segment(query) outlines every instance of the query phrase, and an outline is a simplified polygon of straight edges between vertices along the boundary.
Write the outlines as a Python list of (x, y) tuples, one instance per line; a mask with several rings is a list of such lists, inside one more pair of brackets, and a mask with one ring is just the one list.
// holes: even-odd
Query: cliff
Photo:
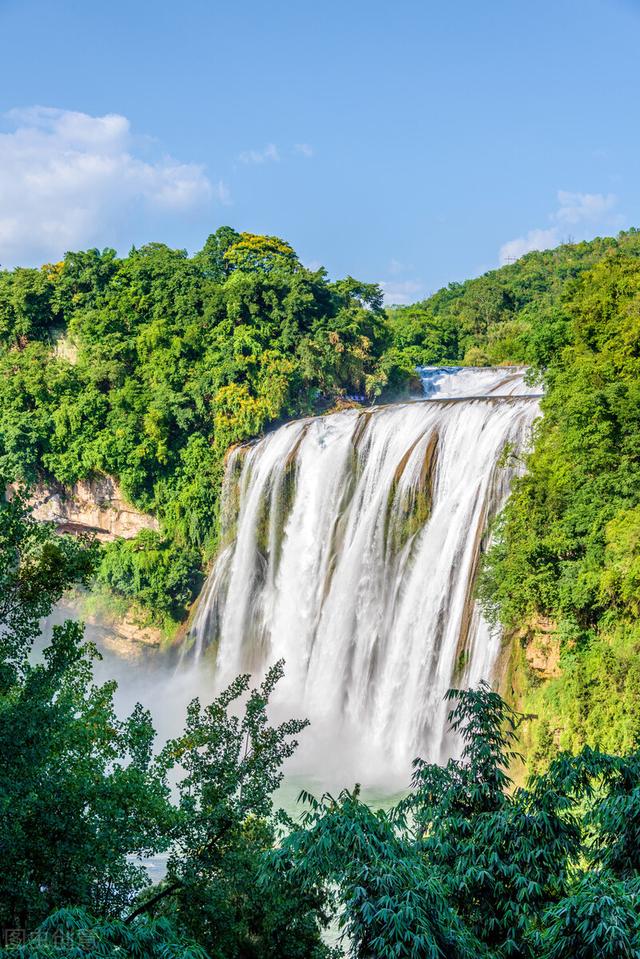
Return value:
[(111, 476), (99, 475), (90, 479), (77, 482), (73, 487), (67, 488), (59, 484), (38, 484), (33, 490), (29, 500), (35, 519), (54, 522), (60, 531), (76, 532), (85, 531), (94, 533), (99, 540), (109, 541), (119, 537), (130, 539), (143, 529), (158, 530), (159, 524), (155, 518), (139, 511), (126, 502), (116, 481)]

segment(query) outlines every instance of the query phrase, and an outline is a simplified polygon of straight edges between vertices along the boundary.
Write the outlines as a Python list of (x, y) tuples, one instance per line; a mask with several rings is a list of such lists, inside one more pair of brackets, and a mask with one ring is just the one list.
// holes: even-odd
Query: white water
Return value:
[(527, 369), (523, 367), (422, 367), (417, 370), (421, 378), (424, 394), (430, 398), (457, 398), (479, 396), (540, 396), (540, 387), (528, 384), (526, 380)]
[(216, 650), (216, 682), (222, 686), (243, 670), (259, 674), (277, 658), (286, 660), (286, 675), (278, 695), (277, 711), (312, 719), (298, 761), (298, 771), (328, 783), (359, 780), (387, 787), (407, 781), (413, 756), (441, 760), (447, 752), (443, 695), (452, 683), (474, 684), (491, 675), (499, 645), (473, 602), (473, 583), (488, 522), (505, 501), (514, 467), (499, 463), (506, 443), (519, 451), (527, 442), (539, 405), (521, 370), (425, 370), (421, 373), (429, 399), (363, 411), (354, 410), (289, 423), (253, 444), (236, 449), (228, 458), (223, 495), (223, 546), (205, 588), (193, 628), (196, 656), (210, 643)]

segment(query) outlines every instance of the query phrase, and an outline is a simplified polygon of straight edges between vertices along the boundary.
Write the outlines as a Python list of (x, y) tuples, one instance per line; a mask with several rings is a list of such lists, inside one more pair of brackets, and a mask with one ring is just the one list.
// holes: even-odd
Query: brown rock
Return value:
[[(60, 532), (93, 532), (98, 539), (108, 541), (121, 537), (127, 539), (132, 538), (143, 529), (159, 530), (159, 524), (155, 518), (139, 511), (126, 502), (116, 481), (108, 475), (97, 475), (90, 479), (79, 481), (69, 489), (60, 484), (39, 484), (33, 489), (28, 501), (37, 520), (54, 522)], [(7, 494), (11, 496), (11, 486)]]
[(524, 644), (525, 656), (529, 667), (533, 670), (543, 679), (550, 679), (558, 677), (561, 673), (560, 662), (560, 642), (555, 632), (556, 624), (552, 621), (542, 617), (537, 617), (520, 633)]

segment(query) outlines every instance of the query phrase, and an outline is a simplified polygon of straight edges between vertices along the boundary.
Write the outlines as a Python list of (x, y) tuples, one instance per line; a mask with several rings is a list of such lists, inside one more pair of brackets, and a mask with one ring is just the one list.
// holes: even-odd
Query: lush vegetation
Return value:
[(564, 346), (572, 339), (570, 314), (567, 305), (579, 285), (590, 286), (589, 272), (600, 263), (606, 272), (609, 263), (619, 257), (630, 258), (633, 263), (640, 252), (640, 231), (632, 230), (613, 238), (597, 238), (593, 241), (563, 246), (547, 251), (529, 253), (514, 263), (462, 283), (452, 283), (421, 303), (390, 310), (388, 320), (393, 336), (393, 346), (387, 350), (385, 361), (390, 364), (392, 356), (401, 367), (445, 363), (482, 366), (521, 363), (543, 371), (553, 363)]
[[(420, 304), (383, 311), (379, 288), (350, 279), (330, 283), (324, 272), (305, 269), (288, 243), (222, 228), (193, 257), (154, 243), (120, 259), (111, 250), (74, 253), (55, 266), (0, 272), (0, 467), (11, 480), (71, 483), (97, 473), (113, 474), (131, 503), (158, 516), (162, 529), (104, 547), (97, 569), (98, 582), (128, 601), (140, 603), (161, 623), (179, 622), (200, 585), (202, 569), (215, 546), (217, 501), (226, 449), (284, 418), (324, 409), (353, 393), (371, 398), (408, 387), (416, 365), (524, 363), (544, 381), (543, 413), (524, 477), (517, 482), (486, 563), (479, 589), (488, 611), (516, 638), (508, 693), (526, 713), (539, 716), (522, 730), (531, 767), (548, 765), (558, 747), (578, 750), (586, 743), (619, 752), (633, 747), (639, 731), (640, 653), (640, 232), (525, 255), (521, 260), (466, 283), (452, 284)], [(554, 662), (550, 681), (529, 664), (542, 627)]]
[[(274, 727), (266, 719), (267, 700), (282, 671), (276, 665), (259, 689), (249, 690), (249, 677), (241, 676), (211, 704), (190, 703), (183, 734), (156, 749), (150, 715), (139, 706), (123, 720), (114, 711), (115, 684), (94, 685), (91, 666), (97, 651), (84, 643), (82, 627), (73, 621), (54, 628), (50, 647), (39, 649), (40, 622), (70, 584), (88, 577), (97, 558), (94, 548), (78, 540), (56, 536), (49, 527), (32, 521), (19, 498), (0, 504), (0, 752), (0, 930), (17, 930), (15, 956), (69, 956), (208, 957), (279, 958), (323, 957), (319, 926), (323, 920), (316, 892), (295, 886), (285, 872), (274, 874), (266, 885), (258, 883), (266, 851), (271, 849), (278, 824), (271, 796), (281, 780), (281, 764), (292, 752), (305, 721), (290, 721)], [(167, 875), (160, 886), (150, 890), (144, 860), (157, 855), (167, 856)], [(26, 931), (36, 936), (28, 945), (19, 945)]]
[(380, 362), (389, 341), (379, 288), (350, 278), (330, 283), (324, 270), (305, 270), (289, 244), (275, 238), (241, 234), (223, 226), (195, 256), (154, 243), (119, 258), (110, 250), (68, 254), (63, 262), (38, 269), (0, 270), (0, 469), (10, 479), (32, 484), (39, 480), (69, 485), (95, 474), (113, 475), (130, 503), (159, 517), (162, 534), (140, 536), (133, 544), (109, 544), (97, 573), (100, 581), (114, 591), (141, 602), (159, 622), (180, 620), (198, 585), (198, 571), (215, 544), (217, 502), (224, 454), (230, 445), (256, 435), (277, 419), (315, 411), (350, 393), (375, 395), (398, 373)]
[(324, 270), (308, 271), (287, 242), (221, 227), (193, 257), (160, 244), (150, 244), (119, 259), (112, 250), (69, 253), (61, 264), (0, 272), (0, 470), (10, 479), (31, 485), (40, 480), (72, 486), (76, 481), (105, 473), (116, 478), (130, 503), (159, 517), (162, 532), (108, 545), (97, 573), (99, 584), (141, 605), (161, 624), (180, 621), (201, 582), (199, 575), (216, 544), (217, 506), (224, 455), (230, 445), (254, 436), (282, 418), (324, 410), (341, 397), (389, 394), (409, 386), (416, 365), (434, 363), (481, 364), (521, 361), (546, 370), (571, 338), (570, 290), (597, 263), (606, 274), (613, 256), (635, 259), (639, 243), (636, 233), (526, 256), (517, 263), (463, 284), (453, 284), (423, 303), (384, 313), (380, 288), (349, 278), (330, 283)]
[[(586, 743), (615, 751), (632, 749), (640, 732), (640, 360), (640, 232), (634, 230), (619, 236), (527, 255), (517, 262), (467, 283), (453, 285), (421, 304), (391, 312), (396, 348), (416, 362), (525, 363), (544, 381), (543, 417), (535, 431), (533, 450), (496, 531), (497, 541), (486, 560), (480, 593), (491, 616), (515, 636), (508, 692), (534, 720), (522, 730), (528, 758), (534, 769), (548, 764), (558, 748), (578, 750)], [(548, 678), (530, 665), (529, 649), (536, 645), (546, 647), (553, 665)]]
[(601, 959), (640, 956), (640, 920), (637, 906), (640, 889), (639, 829), (640, 825), (640, 755), (637, 751), (621, 759), (585, 748), (578, 756), (559, 755), (544, 774), (532, 777), (525, 788), (514, 788), (505, 770), (513, 761), (519, 718), (498, 695), (484, 685), (474, 691), (449, 691), (454, 704), (448, 720), (464, 742), (461, 758), (442, 767), (415, 760), (411, 793), (390, 811), (372, 811), (360, 798), (357, 790), (319, 801), (306, 796), (309, 809), (302, 826), (287, 837), (278, 855), (292, 861), (302, 887), (317, 888), (319, 877), (350, 945), (353, 959), (397, 957), (439, 959)]
[[(94, 651), (83, 642), (81, 626), (69, 622), (55, 628), (50, 646), (38, 652), (39, 622), (71, 582), (88, 577), (98, 557), (92, 545), (55, 535), (49, 527), (32, 521), (19, 498), (0, 504), (0, 849), (3, 865), (0, 881), (0, 953), (10, 959), (102, 959), (119, 955), (148, 959), (332, 959), (346, 952), (355, 959), (638, 959), (640, 955), (640, 750), (619, 757), (584, 748), (577, 756), (562, 754), (523, 788), (514, 789), (506, 771), (513, 761), (519, 716), (490, 688), (450, 692), (452, 729), (464, 743), (461, 758), (441, 767), (415, 760), (412, 790), (394, 809), (374, 811), (361, 801), (358, 790), (319, 800), (304, 795), (307, 812), (297, 824), (274, 810), (273, 795), (305, 722), (292, 719), (274, 727), (267, 718), (268, 700), (282, 672), (277, 665), (256, 690), (243, 675), (208, 706), (194, 700), (188, 708), (184, 732), (156, 748), (150, 715), (139, 706), (123, 720), (113, 708), (114, 683), (95, 686), (90, 668)], [(150, 887), (143, 866), (146, 858), (166, 854), (166, 877)], [(329, 947), (320, 935), (332, 917), (344, 935), (340, 948)]]

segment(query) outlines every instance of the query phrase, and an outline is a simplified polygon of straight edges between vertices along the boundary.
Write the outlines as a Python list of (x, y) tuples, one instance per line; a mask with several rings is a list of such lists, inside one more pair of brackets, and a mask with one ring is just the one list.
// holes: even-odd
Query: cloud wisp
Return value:
[(615, 210), (619, 200), (615, 194), (583, 193), (559, 190), (557, 194), (558, 208), (549, 215), (550, 226), (532, 229), (522, 236), (509, 240), (501, 246), (499, 253), (499, 261), (501, 265), (514, 261), (532, 250), (541, 250), (553, 248), (563, 242), (587, 239), (599, 230), (612, 232), (622, 228), (625, 217)]
[(271, 162), (280, 162), (280, 154), (278, 149), (275, 144), (269, 143), (262, 149), (253, 149), (242, 151), (239, 155), (240, 162), (246, 165), (260, 165)]
[(268, 143), (265, 147), (258, 149), (248, 149), (241, 152), (238, 156), (240, 163), (246, 166), (260, 166), (271, 163), (279, 163), (289, 156), (293, 155), (307, 159), (311, 159), (315, 154), (313, 147), (307, 143), (295, 143), (292, 148), (286, 148), (282, 151), (275, 143)]
[(94, 116), (79, 112), (39, 106), (9, 112), (6, 117), (12, 130), (0, 134), (0, 263), (5, 266), (60, 258), (68, 249), (100, 244), (130, 220), (133, 207), (151, 216), (172, 216), (183, 215), (213, 201), (228, 202), (228, 191), (223, 183), (211, 183), (202, 165), (180, 162), (168, 156), (148, 160), (141, 155), (127, 118), (117, 114)]
[(386, 274), (393, 279), (378, 281), (384, 295), (384, 302), (386, 306), (402, 306), (411, 304), (425, 297), (425, 287), (423, 282), (415, 277), (413, 266), (400, 260), (393, 256), (388, 262)]
[(386, 306), (401, 305), (407, 305), (416, 302), (424, 293), (424, 287), (422, 283), (414, 280), (407, 280), (403, 281), (380, 281), (379, 285), (382, 289), (384, 296), (384, 301)]

